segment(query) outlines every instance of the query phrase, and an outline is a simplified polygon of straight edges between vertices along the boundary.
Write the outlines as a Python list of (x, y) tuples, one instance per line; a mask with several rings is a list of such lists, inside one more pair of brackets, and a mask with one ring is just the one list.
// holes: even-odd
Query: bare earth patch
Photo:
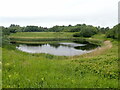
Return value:
[[(111, 48), (112, 48), (112, 43), (109, 41), (104, 41), (104, 45), (101, 47), (96, 48), (95, 50), (89, 53), (84, 54), (79, 56), (73, 56), (72, 59), (79, 58), (83, 58), (81, 57), (88, 58), (89, 58), (100, 55), (104, 53), (106, 52), (104, 51), (106, 51)], [(69, 60), (71, 58), (70, 56)]]
[[(97, 48), (92, 52), (90, 54), (89, 52), (87, 57), (91, 57), (102, 54), (103, 53), (107, 50), (111, 48), (112, 47), (112, 43), (109, 41), (104, 41), (104, 46)], [(87, 55), (88, 54), (86, 54), (86, 55)]]

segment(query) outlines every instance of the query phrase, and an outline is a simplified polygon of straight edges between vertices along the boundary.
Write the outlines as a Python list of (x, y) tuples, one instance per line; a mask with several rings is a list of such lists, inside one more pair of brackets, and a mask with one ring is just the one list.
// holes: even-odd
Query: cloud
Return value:
[(118, 22), (118, 0), (1, 0), (0, 11), (1, 11), (0, 18), (1, 21), (0, 24), (6, 26), (10, 25), (12, 23), (23, 25), (30, 25), (28, 24), (37, 25), (41, 25), (49, 27), (54, 24), (54, 25), (58, 25), (62, 23), (66, 25), (68, 24), (72, 24), (83, 23), (100, 26), (105, 26), (103, 27), (109, 26), (111, 27), (117, 24)]

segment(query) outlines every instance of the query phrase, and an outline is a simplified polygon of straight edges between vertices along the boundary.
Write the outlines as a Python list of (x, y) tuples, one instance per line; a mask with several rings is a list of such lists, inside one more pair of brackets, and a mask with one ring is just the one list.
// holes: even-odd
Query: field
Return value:
[(70, 33), (66, 32), (68, 33), (64, 32), (18, 32), (14, 34), (11, 34), (10, 37), (11, 37), (15, 38), (13, 37), (22, 38), (51, 38), (60, 37), (64, 37), (68, 38), (73, 37), (71, 36), (75, 33), (68, 32)]
[(74, 33), (70, 33), (60, 32), (17, 32), (19, 33), (11, 34), (9, 37), (11, 41), (11, 42), (24, 43), (29, 43), (30, 45), (30, 43), (34, 44), (39, 43), (46, 41), (51, 42), (52, 41), (56, 41), (61, 40), (59, 41), (64, 40), (68, 40), (75, 39), (73, 36)]
[[(11, 34), (9, 37), (9, 38), (11, 42), (23, 43), (27, 44), (25, 43), (29, 44), (33, 44), (46, 43), (46, 41), (49, 42), (64, 41), (74, 40), (78, 40), (82, 42), (87, 41), (87, 42), (91, 42), (99, 45), (101, 44), (102, 40), (98, 39), (100, 40), (97, 40), (93, 37), (92, 39), (86, 38), (85, 38), (81, 37), (83, 38), (73, 37), (73, 35), (75, 32), (74, 33), (68, 32), (17, 32), (19, 33)], [(99, 36), (98, 34), (97, 37)]]
[[(23, 52), (16, 50), (14, 45), (6, 45), (2, 48), (3, 54), (3, 70), (2, 74), (4, 79), (3, 80), (3, 88), (118, 88), (118, 54), (117, 56), (118, 50), (118, 42), (112, 39), (106, 39), (103, 34), (101, 35), (96, 35), (91, 38), (92, 39), (102, 40), (104, 42), (101, 48), (95, 50), (94, 52), (86, 54), (79, 56), (68, 57), (62, 56), (57, 56), (46, 54), (31, 54)], [(16, 37), (21, 38), (41, 38), (58, 37), (57, 33), (49, 33), (49, 32), (42, 34), (44, 33), (30, 33), (30, 31), (27, 35), (27, 33), (21, 33), (11, 34), (10, 38), (11, 37), (16, 38)], [(59, 37), (72, 37), (72, 33), (61, 33), (63, 34), (59, 34)]]

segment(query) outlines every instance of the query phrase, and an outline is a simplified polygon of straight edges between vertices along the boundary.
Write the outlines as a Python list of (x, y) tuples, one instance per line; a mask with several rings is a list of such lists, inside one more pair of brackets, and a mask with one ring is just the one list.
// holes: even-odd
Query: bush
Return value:
[(82, 29), (80, 33), (76, 33), (72, 36), (75, 37), (90, 37), (94, 35), (95, 34), (97, 34), (97, 29), (96, 28), (91, 26), (87, 26), (87, 27)]
[(74, 35), (73, 33), (73, 37), (80, 37), (80, 33), (75, 33)]
[(106, 37), (109, 38), (118, 39), (118, 33), (119, 35), (118, 29), (120, 26), (120, 24), (115, 26), (106, 33)]

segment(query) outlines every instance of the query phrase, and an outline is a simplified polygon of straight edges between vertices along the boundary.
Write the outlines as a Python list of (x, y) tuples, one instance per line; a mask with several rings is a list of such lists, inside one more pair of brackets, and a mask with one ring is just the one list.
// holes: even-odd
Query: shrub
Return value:
[(94, 35), (95, 34), (97, 34), (97, 29), (95, 27), (89, 26), (85, 28), (80, 31), (82, 32), (74, 34), (73, 37), (90, 37)]
[(74, 35), (73, 33), (73, 37), (80, 37), (80, 33), (75, 33)]
[(119, 24), (115, 26), (106, 33), (106, 37), (109, 38), (118, 39), (118, 33), (119, 35), (118, 28), (120, 25), (120, 24)]

